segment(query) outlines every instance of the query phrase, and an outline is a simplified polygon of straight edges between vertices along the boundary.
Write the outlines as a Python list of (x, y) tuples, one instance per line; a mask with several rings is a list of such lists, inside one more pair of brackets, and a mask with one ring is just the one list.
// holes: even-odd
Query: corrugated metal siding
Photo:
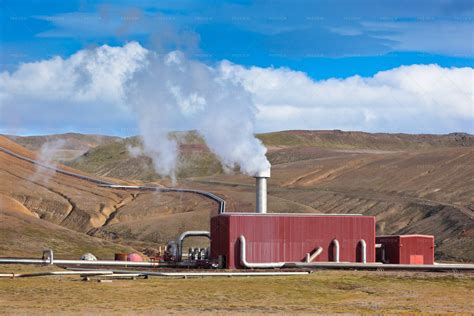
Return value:
[(340, 244), (340, 261), (353, 262), (361, 261), (359, 239), (364, 239), (367, 245), (367, 262), (375, 262), (375, 218), (371, 216), (361, 216), (281, 215), (270, 214), (240, 215), (236, 213), (219, 215), (211, 219), (211, 256), (216, 259), (218, 255), (226, 255), (227, 268), (238, 268), (240, 257), (238, 239), (240, 235), (244, 235), (247, 241), (247, 261), (252, 262), (260, 262), (303, 261), (306, 253), (311, 252), (319, 246), (323, 246), (323, 253), (314, 261), (333, 261), (332, 250), (332, 240), (337, 239)]
[(425, 235), (399, 235), (395, 236), (380, 236), (376, 238), (377, 242), (385, 246), (385, 256), (387, 260), (387, 263), (400, 264), (434, 264), (434, 237)]
[(434, 260), (434, 236), (403, 236), (402, 234), (400, 241), (400, 263), (405, 264), (412, 264), (419, 263), (420, 258), (417, 258), (417, 256), (421, 256), (421, 264), (433, 264)]

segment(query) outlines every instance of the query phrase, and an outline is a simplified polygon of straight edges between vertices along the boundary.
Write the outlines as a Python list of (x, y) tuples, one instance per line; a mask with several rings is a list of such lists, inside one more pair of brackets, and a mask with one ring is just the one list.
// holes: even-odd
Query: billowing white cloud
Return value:
[(32, 63), (23, 63), (14, 73), (3, 72), (0, 76), (2, 102), (13, 102), (19, 99), (28, 99), (42, 101), (63, 101), (83, 103), (93, 101), (113, 102), (118, 103), (124, 98), (124, 82), (144, 64), (147, 51), (136, 42), (132, 42), (122, 47), (111, 47), (106, 45), (93, 49), (82, 50), (66, 59), (59, 57)]
[(87, 131), (91, 133), (110, 132), (111, 128), (103, 128), (113, 124), (116, 128), (120, 125), (126, 125), (130, 118), (130, 112), (123, 104), (125, 82), (141, 67), (146, 66), (146, 58), (148, 51), (136, 42), (132, 42), (121, 47), (111, 47), (106, 45), (92, 49), (81, 50), (68, 58), (54, 57), (50, 59), (36, 62), (20, 64), (16, 71), (0, 73), (0, 132), (31, 131), (37, 131), (47, 133), (72, 129)]
[[(0, 73), (0, 133), (19, 129), (51, 132), (69, 129), (108, 133), (115, 130), (126, 134), (123, 128), (137, 128), (137, 112), (128, 96), (131, 90), (155, 110), (149, 112), (152, 120), (148, 124), (153, 125), (153, 115), (165, 117), (166, 128), (175, 129), (203, 128), (204, 120), (198, 122), (188, 117), (223, 115), (237, 104), (229, 99), (241, 98), (242, 108), (257, 115), (254, 123), (254, 115), (235, 115), (223, 125), (234, 122), (252, 130), (254, 126), (260, 131), (291, 129), (336, 129), (372, 131), (445, 133), (457, 131), (473, 132), (474, 111), (473, 106), (474, 68), (446, 68), (435, 65), (411, 65), (380, 72), (371, 77), (354, 76), (350, 78), (315, 81), (302, 72), (284, 68), (245, 67), (224, 61), (213, 66), (190, 60), (176, 52), (161, 57), (133, 42), (121, 47), (104, 46), (80, 51), (66, 59), (58, 57), (20, 65), (16, 71)], [(164, 97), (180, 110), (178, 115), (163, 112), (152, 98)]]
[(411, 65), (380, 72), (371, 77), (354, 76), (349, 78), (314, 81), (304, 73), (282, 68), (271, 68), (247, 67), (224, 62), (219, 65), (227, 76), (241, 83), (251, 93), (259, 111), (258, 119), (263, 129), (336, 129), (395, 132), (442, 133), (457, 131), (473, 132), (474, 110), (473, 92), (474, 88), (474, 70), (470, 68), (444, 68), (437, 65)]

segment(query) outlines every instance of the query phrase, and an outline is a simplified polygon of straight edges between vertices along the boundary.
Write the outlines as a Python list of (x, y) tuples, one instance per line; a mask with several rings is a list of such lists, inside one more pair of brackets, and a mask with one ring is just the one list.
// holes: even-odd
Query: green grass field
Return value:
[[(275, 277), (244, 277), (190, 278), (186, 279), (164, 278), (153, 278), (146, 280), (115, 280), (111, 283), (85, 282), (78, 277), (47, 277), (12, 279), (0, 279), (0, 312), (4, 314), (124, 314), (157, 314), (168, 313), (179, 314), (240, 313), (244, 314), (277, 313), (401, 313), (405, 314), (424, 313), (462, 313), (469, 314), (474, 311), (474, 275), (464, 274), (388, 272), (336, 271), (317, 271), (307, 276)], [(48, 268), (41, 268), (10, 266), (0, 266), (0, 272), (22, 272), (43, 270)]]

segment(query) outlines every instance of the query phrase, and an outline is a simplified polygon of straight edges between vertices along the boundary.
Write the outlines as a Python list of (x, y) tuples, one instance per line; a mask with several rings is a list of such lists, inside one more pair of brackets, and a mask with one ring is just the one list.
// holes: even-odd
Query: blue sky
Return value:
[[(0, 73), (14, 74), (21, 64), (47, 60), (57, 56), (66, 59), (78, 51), (94, 49), (103, 45), (121, 46), (137, 41), (144, 49), (165, 54), (178, 48), (190, 59), (214, 66), (225, 60), (245, 68), (256, 67), (270, 71), (285, 67), (296, 73), (301, 72), (317, 85), (318, 81), (349, 78), (354, 76), (371, 77), (382, 71), (390, 71), (402, 66), (435, 64), (443, 68), (473, 68), (474, 47), (474, 3), (466, 0), (414, 1), (399, 0), (395, 1), (220, 1), (72, 1), (32, 0), (28, 1), (0, 0), (1, 37), (0, 56)], [(304, 124), (300, 128), (328, 128), (357, 129), (371, 131), (443, 133), (453, 131), (473, 132), (472, 115), (464, 104), (461, 112), (463, 117), (448, 122), (442, 127), (435, 126), (436, 113), (431, 113), (433, 120), (419, 126), (405, 124), (406, 118), (387, 129), (381, 120), (378, 125), (359, 125), (336, 120), (323, 126)], [(92, 119), (84, 117), (84, 124), (62, 126), (27, 119), (19, 130), (35, 133), (74, 130), (124, 134), (113, 129), (100, 130), (97, 123), (87, 123)], [(261, 131), (299, 127), (296, 123), (285, 125), (263, 120), (255, 129)], [(469, 99), (469, 92), (452, 78), (444, 77), (454, 87), (450, 91), (461, 91), (465, 102)], [(370, 121), (376, 113), (364, 106), (356, 114)], [(118, 117), (117, 122), (133, 130), (135, 123), (124, 124), (125, 117)], [(443, 103), (425, 93), (434, 105)], [(280, 109), (294, 105), (285, 103)], [(276, 77), (282, 72), (273, 72)]]
[(285, 67), (306, 72), (313, 78), (347, 77), (356, 74), (364, 76), (402, 65), (436, 63), (443, 66), (473, 66), (473, 1), (244, 1), (227, 2), (223, 1), (116, 1), (112, 2), (96, 1), (6, 1), (1, 2), (1, 70), (13, 70), (19, 63), (48, 58), (55, 55), (68, 56), (80, 49), (104, 44), (119, 45), (132, 40), (138, 41), (146, 48), (165, 51), (177, 48), (185, 51), (195, 58), (209, 62), (225, 59), (244, 65)]

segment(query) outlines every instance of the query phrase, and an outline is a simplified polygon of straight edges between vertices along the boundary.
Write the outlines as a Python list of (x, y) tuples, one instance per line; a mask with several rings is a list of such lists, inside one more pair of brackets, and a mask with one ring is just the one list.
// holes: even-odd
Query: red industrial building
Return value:
[[(351, 215), (286, 214), (269, 213), (265, 214), (251, 213), (225, 213), (211, 218), (211, 258), (216, 259), (221, 256), (225, 262), (225, 266), (229, 269), (242, 268), (239, 236), (245, 236), (246, 252), (245, 256), (248, 262), (260, 263), (279, 262), (303, 262), (308, 254), (314, 254), (317, 249), (321, 248), (317, 255), (312, 258), (312, 262), (364, 262), (371, 263), (375, 262), (375, 217), (371, 216)], [(337, 258), (336, 247), (338, 248), (339, 258)]]
[(377, 249), (377, 261), (393, 264), (434, 264), (434, 237), (429, 235), (395, 235), (393, 236), (380, 236), (376, 237), (376, 242), (382, 246)]

